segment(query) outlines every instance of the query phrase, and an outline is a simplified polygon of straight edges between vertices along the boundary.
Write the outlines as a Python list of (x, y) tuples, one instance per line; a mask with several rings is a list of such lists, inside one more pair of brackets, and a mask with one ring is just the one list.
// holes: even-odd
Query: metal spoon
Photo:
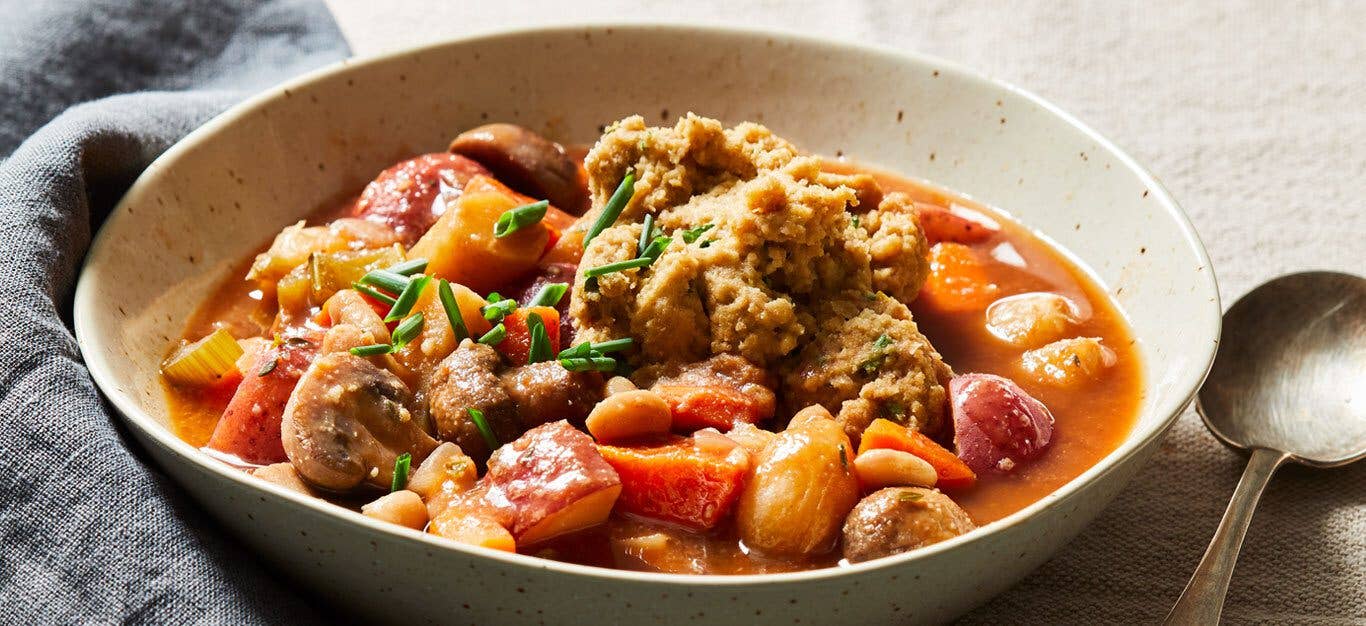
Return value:
[(1318, 468), (1340, 466), (1366, 457), (1366, 279), (1334, 272), (1309, 272), (1280, 277), (1259, 287), (1235, 303), (1225, 315), (1220, 349), (1208, 378), (1199, 395), (1197, 408), (1210, 432), (1229, 447), (1251, 451), (1249, 462), (1218, 528), (1192, 578), (1166, 619), (1166, 624), (1218, 624), (1232, 572), (1255, 506), (1274, 471), (1287, 460)]

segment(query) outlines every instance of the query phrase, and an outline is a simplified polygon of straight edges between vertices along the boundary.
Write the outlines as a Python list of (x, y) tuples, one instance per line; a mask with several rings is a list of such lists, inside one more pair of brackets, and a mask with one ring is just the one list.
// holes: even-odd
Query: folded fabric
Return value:
[(0, 614), (6, 623), (311, 623), (321, 619), (304, 594), (260, 565), (252, 553), (229, 537), (138, 452), (104, 404), (82, 364), (70, 325), (70, 297), (91, 236), (126, 188), (149, 163), (181, 137), (253, 90), (347, 55), (345, 45), (321, 2), (292, 0), (220, 3), (209, 1), (144, 0), (133, 2), (101, 1), (76, 3), (7, 3), (0, 44), (0, 153), (71, 103), (127, 90), (192, 89), (119, 95), (74, 107), (45, 125), (0, 163), (0, 315), (0, 486)]

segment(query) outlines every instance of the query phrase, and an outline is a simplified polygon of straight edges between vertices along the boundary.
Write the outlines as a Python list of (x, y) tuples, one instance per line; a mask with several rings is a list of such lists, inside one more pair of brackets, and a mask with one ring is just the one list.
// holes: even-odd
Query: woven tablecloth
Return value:
[[(662, 20), (782, 28), (855, 41), (870, 41), (951, 59), (1034, 91), (1073, 113), (1121, 145), (1156, 174), (1188, 212), (1212, 256), (1226, 306), (1267, 278), (1305, 268), (1366, 272), (1366, 3), (1227, 2), (1188, 3), (1171, 0), (1093, 3), (938, 0), (929, 2), (620, 1), (448, 2), (444, 0), (328, 0), (355, 54), (364, 55), (489, 29), (565, 22)], [(1244, 466), (1244, 458), (1219, 445), (1188, 410), (1148, 467), (1077, 540), (1016, 587), (964, 618), (966, 623), (1150, 623), (1160, 620), (1178, 596), (1210, 538)], [(1366, 623), (1366, 463), (1326, 472), (1289, 466), (1276, 476), (1257, 510), (1232, 583), (1224, 614), (1227, 623)]]

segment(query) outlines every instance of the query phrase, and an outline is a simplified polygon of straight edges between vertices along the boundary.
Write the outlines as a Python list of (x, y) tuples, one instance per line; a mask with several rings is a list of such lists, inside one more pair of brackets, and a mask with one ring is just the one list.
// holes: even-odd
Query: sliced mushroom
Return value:
[(511, 442), (522, 433), (516, 404), (507, 392), (496, 373), (501, 367), (501, 358), (491, 347), (467, 339), (440, 363), (432, 375), (428, 389), (429, 411), (440, 439), (454, 442), (473, 459), (486, 460), (491, 451), (469, 411), (475, 409), (481, 412), (494, 437), (500, 442)]
[(395, 375), (363, 359), (344, 352), (336, 352), (318, 357), (300, 380), (285, 409), (282, 427), (282, 440), (287, 456), (300, 476), (314, 486), (333, 491), (348, 491), (366, 482), (385, 489), (390, 485), (396, 457), (406, 452), (411, 454), (414, 464), (421, 462), (438, 444), (421, 427), (407, 407), (412, 403), (412, 394)]
[(558, 208), (574, 215), (582, 215), (589, 205), (588, 189), (578, 166), (565, 152), (563, 147), (523, 127), (505, 123), (494, 123), (471, 129), (457, 136), (450, 146), (450, 151), (476, 160), (493, 172), (497, 178), (520, 192), (539, 198), (545, 198)]

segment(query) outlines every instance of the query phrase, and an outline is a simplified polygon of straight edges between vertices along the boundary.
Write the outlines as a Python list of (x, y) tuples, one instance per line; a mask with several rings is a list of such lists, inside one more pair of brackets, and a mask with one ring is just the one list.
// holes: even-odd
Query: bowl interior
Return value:
[(637, 112), (653, 123), (668, 123), (689, 110), (731, 122), (757, 120), (811, 152), (853, 158), (943, 185), (1005, 209), (1073, 253), (1114, 293), (1129, 316), (1145, 355), (1147, 387), (1135, 433), (1102, 467), (1163, 430), (1188, 402), (1211, 360), (1221, 312), (1208, 259), (1185, 218), (1161, 186), (1117, 149), (1064, 114), (1027, 94), (938, 60), (785, 35), (682, 27), (635, 26), (536, 30), (466, 40), (349, 64), (274, 89), (216, 119), (168, 152), (144, 174), (101, 230), (78, 288), (76, 322), (86, 359), (98, 382), (133, 423), (167, 445), (198, 457), (166, 431), (166, 407), (158, 381), (158, 363), (194, 308), (228, 268), (313, 209), (355, 192), (381, 169), (406, 155), (443, 149), (457, 131), (488, 121), (514, 121), (568, 142), (592, 142), (606, 123)]

